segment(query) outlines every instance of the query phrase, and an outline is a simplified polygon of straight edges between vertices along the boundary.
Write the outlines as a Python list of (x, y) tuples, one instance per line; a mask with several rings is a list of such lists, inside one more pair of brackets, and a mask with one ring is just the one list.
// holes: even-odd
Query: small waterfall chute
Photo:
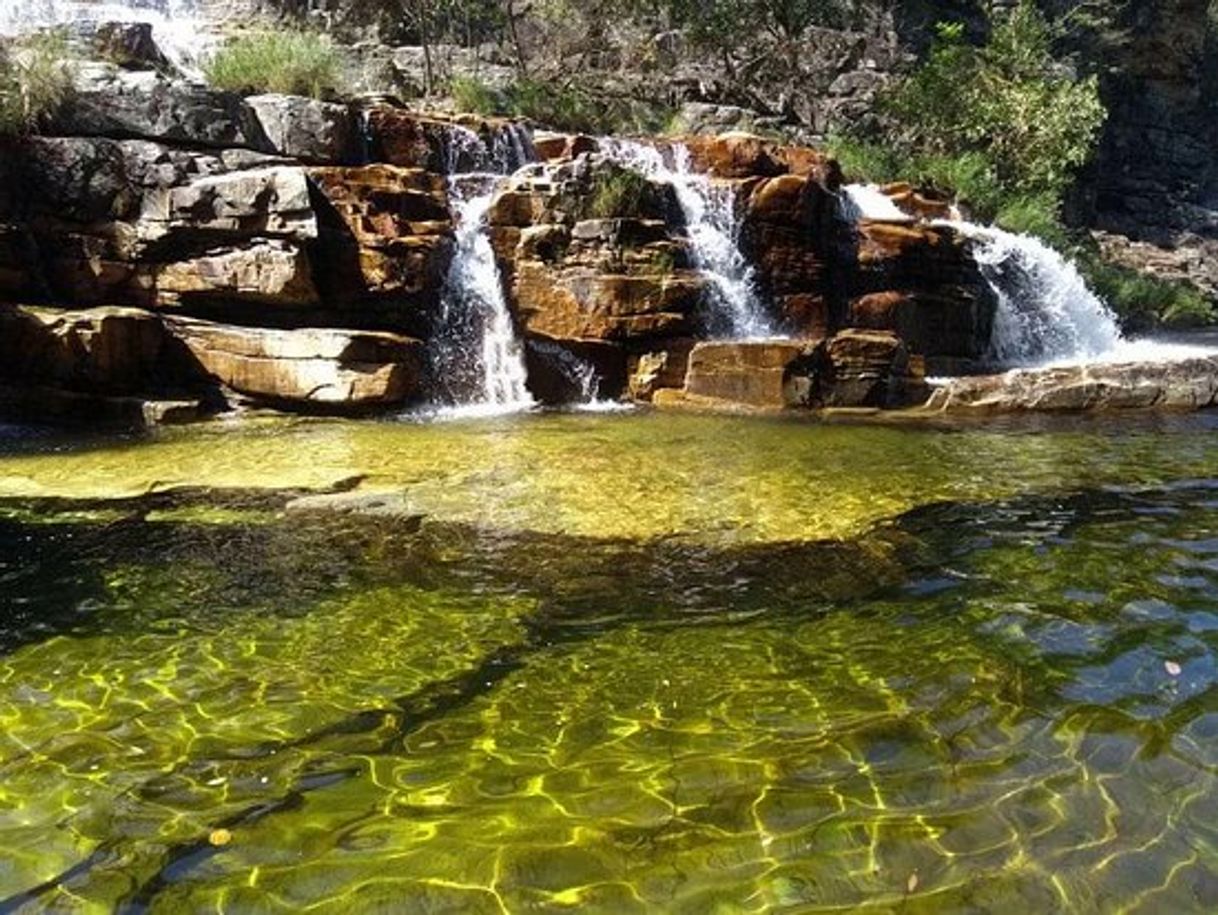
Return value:
[(738, 246), (739, 222), (733, 188), (715, 184), (707, 177), (691, 170), (688, 150), (678, 143), (673, 146), (673, 166), (669, 166), (661, 152), (653, 146), (626, 140), (606, 138), (600, 142), (600, 151), (611, 159), (648, 177), (672, 185), (683, 214), (695, 264), (709, 280), (714, 320), (726, 335), (739, 339), (767, 339), (779, 336), (758, 293), (753, 268)]
[(863, 219), (896, 222), (912, 222), (913, 218), (900, 209), (893, 200), (875, 185), (854, 183), (841, 187), (841, 196), (842, 214), (846, 220), (856, 222)]
[(526, 410), (536, 405), (526, 386), (527, 376), (523, 352), (507, 303), (498, 267), (485, 222), (500, 176), (491, 173), (450, 177), (449, 197), (457, 225), (454, 255), (441, 297), (441, 312), (432, 347), (432, 372), (444, 393), (442, 399), (450, 411), (464, 415), (491, 415)]

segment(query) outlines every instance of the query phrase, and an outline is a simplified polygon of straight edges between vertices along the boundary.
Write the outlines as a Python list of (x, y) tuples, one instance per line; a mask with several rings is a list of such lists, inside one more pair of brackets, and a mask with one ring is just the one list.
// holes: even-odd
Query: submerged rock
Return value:
[(1218, 355), (1178, 361), (1088, 365), (1019, 370), (997, 375), (957, 378), (935, 390), (926, 405), (926, 410), (952, 413), (1079, 412), (1147, 408), (1196, 410), (1218, 404)]

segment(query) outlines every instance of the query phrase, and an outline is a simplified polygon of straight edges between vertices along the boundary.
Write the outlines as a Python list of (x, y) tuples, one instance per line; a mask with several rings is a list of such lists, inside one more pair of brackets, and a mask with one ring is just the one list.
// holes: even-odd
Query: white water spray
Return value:
[(891, 198), (874, 185), (862, 184), (849, 184), (842, 187), (842, 207), (843, 215), (848, 221), (855, 222), (863, 219), (896, 222), (912, 222), (913, 218), (901, 210)]
[(730, 336), (742, 339), (764, 339), (778, 336), (757, 292), (753, 268), (740, 250), (738, 243), (739, 226), (733, 189), (726, 185), (715, 185), (707, 176), (691, 171), (688, 149), (678, 143), (673, 148), (674, 167), (668, 166), (659, 150), (641, 143), (607, 138), (600, 141), (600, 150), (610, 158), (648, 177), (672, 185), (684, 216), (695, 264), (709, 278), (715, 315)]
[(146, 23), (152, 26), (153, 40), (164, 55), (182, 74), (192, 79), (201, 79), (201, 64), (217, 43), (213, 25), (205, 14), (200, 0), (4, 0), (0, 5), (0, 36), (17, 36), (52, 27), (79, 27), (109, 22), (126, 23)]
[(457, 222), (456, 247), (442, 298), (441, 320), (433, 362), (439, 380), (449, 385), (453, 411), (461, 415), (490, 415), (521, 411), (535, 405), (526, 385), (526, 373), (522, 349), (515, 332), (486, 225), (487, 212), (492, 201), (497, 175), (473, 175), (450, 179), (450, 201)]
[[(1208, 354), (1212, 351), (1202, 347), (1123, 338), (1115, 314), (1090, 288), (1074, 263), (1036, 238), (956, 219), (934, 222), (947, 227), (974, 241), (973, 253), (983, 277), (998, 301), (989, 355), (996, 363), (1010, 367), (1027, 367), (1146, 361), (1168, 361)], [(909, 222), (914, 220), (876, 186), (855, 184), (843, 186), (842, 209), (845, 219)]]

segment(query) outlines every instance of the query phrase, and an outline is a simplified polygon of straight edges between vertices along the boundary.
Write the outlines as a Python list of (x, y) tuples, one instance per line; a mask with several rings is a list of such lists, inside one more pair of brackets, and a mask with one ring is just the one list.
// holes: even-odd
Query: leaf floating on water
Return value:
[(224, 846), (230, 843), (232, 839), (232, 835), (230, 831), (226, 829), (221, 828), (213, 830), (209, 835), (208, 840), (212, 846), (219, 847)]
[(919, 878), (916, 871), (911, 873), (907, 882), (907, 892), (911, 894), (915, 892), (919, 884)]
[(1182, 671), (1182, 668), (1180, 664), (1174, 661), (1169, 660), (1164, 663), (1165, 670), (1171, 677), (1177, 677), (1181, 675)]

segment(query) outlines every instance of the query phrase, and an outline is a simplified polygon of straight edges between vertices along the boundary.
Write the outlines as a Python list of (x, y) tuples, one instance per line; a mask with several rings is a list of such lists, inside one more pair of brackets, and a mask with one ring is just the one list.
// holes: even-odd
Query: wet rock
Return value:
[(758, 180), (743, 190), (745, 197), (740, 246), (755, 268), (762, 287), (784, 318), (784, 327), (798, 335), (811, 336), (828, 334), (833, 328), (834, 314), (842, 309), (834, 304), (841, 296), (842, 274), (851, 256), (849, 229), (837, 219), (837, 196), (811, 175), (789, 174)]
[(955, 413), (989, 414), (1015, 412), (1092, 412), (1109, 410), (1157, 408), (1192, 410), (1218, 405), (1218, 357), (1201, 357), (1173, 362), (1091, 365), (1011, 371), (1004, 374), (954, 379), (934, 391), (926, 406), (927, 410)]
[(402, 403), (418, 391), (423, 346), (418, 341), (392, 333), (316, 328), (281, 330), (233, 326), (182, 318), (166, 318), (166, 324), (175, 339), (183, 343), (204, 371), (222, 385), (256, 400), (289, 407), (348, 410)]
[(924, 403), (930, 391), (924, 380), (922, 363), (911, 356), (905, 343), (894, 334), (888, 332), (846, 329), (826, 341), (815, 355), (808, 401), (818, 406), (834, 408), (870, 407), (888, 409), (907, 407)]
[(861, 296), (850, 303), (846, 323), (852, 328), (891, 331), (904, 340), (912, 352), (926, 354), (933, 373), (937, 373), (936, 364), (947, 364), (952, 360), (976, 360), (986, 355), (992, 335), (994, 310), (988, 296), (968, 287), (944, 286), (932, 291), (891, 290)]
[(347, 106), (302, 97), (277, 94), (249, 96), (245, 101), (253, 111), (272, 152), (315, 164), (345, 164), (356, 156), (356, 134), (351, 111)]
[(160, 400), (129, 396), (109, 396), (45, 386), (24, 384), (15, 386), (0, 385), (0, 416), (8, 421), (52, 425), (130, 429), (146, 429), (158, 426), (186, 424), (206, 419), (212, 412), (204, 401), (196, 399)]
[(626, 387), (626, 355), (621, 347), (605, 342), (589, 340), (558, 340), (535, 335), (526, 338), (524, 350), (528, 389), (538, 403), (553, 405), (619, 399)]

